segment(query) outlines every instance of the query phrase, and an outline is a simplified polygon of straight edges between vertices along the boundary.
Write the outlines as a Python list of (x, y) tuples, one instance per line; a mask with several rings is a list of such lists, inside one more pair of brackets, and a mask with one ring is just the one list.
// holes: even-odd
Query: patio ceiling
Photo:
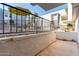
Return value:
[(39, 5), (41, 7), (45, 10), (48, 11), (49, 10), (57, 7), (65, 4), (66, 3), (31, 3), (31, 5), (36, 6), (34, 5)]
[(74, 8), (75, 7), (79, 7), (79, 3), (72, 3), (72, 7)]

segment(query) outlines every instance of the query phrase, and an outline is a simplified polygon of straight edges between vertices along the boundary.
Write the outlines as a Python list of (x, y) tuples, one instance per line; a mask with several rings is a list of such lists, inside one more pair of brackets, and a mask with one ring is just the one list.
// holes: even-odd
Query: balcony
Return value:
[[(77, 36), (79, 35), (75, 32), (66, 32), (63, 30), (61, 30), (61, 26), (59, 26), (60, 24), (59, 22), (62, 20), (59, 20), (61, 18), (59, 13), (54, 14), (52, 15), (51, 13), (51, 17), (56, 19), (52, 20), (50, 20), (44, 17), (48, 16), (49, 19), (49, 17), (50, 16), (46, 15), (40, 17), (39, 15), (35, 15), (34, 13), (27, 12), (23, 10), (17, 8), (13, 6), (3, 3), (0, 4), (0, 5), (2, 9), (0, 9), (0, 14), (1, 12), (0, 17), (1, 17), (0, 20), (0, 55), (11, 56), (78, 56), (79, 54), (78, 50), (79, 52), (78, 41), (77, 43), (78, 39)], [(15, 14), (11, 13), (14, 9), (16, 11)], [(26, 17), (26, 13), (30, 15), (28, 15)], [(65, 20), (67, 21), (67, 17), (64, 18), (66, 18)], [(6, 16), (4, 15), (9, 14)], [(66, 14), (65, 14), (66, 16), (68, 15)], [(56, 25), (54, 24), (55, 22), (56, 24)], [(46, 10), (48, 10), (47, 8)], [(56, 20), (57, 18), (58, 20)], [(8, 10), (9, 9), (11, 10)], [(54, 16), (56, 17), (53, 17)]]

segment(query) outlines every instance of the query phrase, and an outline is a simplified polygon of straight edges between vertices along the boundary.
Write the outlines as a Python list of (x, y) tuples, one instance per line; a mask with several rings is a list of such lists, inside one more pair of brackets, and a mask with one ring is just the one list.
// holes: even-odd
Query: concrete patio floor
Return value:
[(37, 55), (40, 56), (78, 56), (79, 55), (79, 51), (78, 46), (76, 42), (68, 41), (58, 40), (54, 43), (53, 43), (41, 52)]

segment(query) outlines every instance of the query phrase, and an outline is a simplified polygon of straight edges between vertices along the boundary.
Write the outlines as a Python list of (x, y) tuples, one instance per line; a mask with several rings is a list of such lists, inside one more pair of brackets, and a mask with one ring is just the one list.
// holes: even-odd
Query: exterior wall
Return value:
[(77, 41), (78, 40), (77, 35), (78, 37), (77, 32), (56, 32), (56, 37), (63, 40), (72, 40)]
[(79, 10), (78, 12), (79, 8), (79, 7), (75, 7), (77, 8), (73, 8), (72, 19), (76, 21), (75, 24), (75, 32), (77, 32), (77, 41), (79, 44)]
[[(0, 42), (0, 55), (31, 55), (29, 56), (34, 55), (35, 55), (41, 51), (41, 50), (45, 48), (50, 44), (56, 40), (56, 37), (55, 32), (44, 32), (46, 33), (41, 33), (35, 34), (25, 35), (14, 37), (2, 38)], [(13, 39), (13, 40), (12, 41), (12, 39)]]
[(48, 14), (41, 16), (42, 17), (46, 19), (51, 20), (51, 15), (54, 14), (59, 13), (62, 17), (62, 15), (66, 15), (66, 13), (64, 9), (54, 12), (52, 12)]
[(3, 22), (2, 21), (3, 17), (2, 14), (3, 16), (2, 12), (3, 14), (2, 9), (0, 9), (0, 26)]
[[(66, 25), (64, 25), (64, 23), (62, 22), (62, 19), (61, 16), (67, 16), (67, 13), (66, 13), (65, 9), (63, 9), (55, 12), (51, 12), (51, 13), (41, 16), (41, 17), (48, 19), (48, 20), (54, 20), (55, 23), (55, 27), (57, 27), (62, 30), (63, 26), (66, 26)], [(51, 16), (55, 14), (60, 14), (60, 18), (59, 21), (58, 20), (57, 17), (55, 17), (56, 20), (52, 19), (52, 17)], [(59, 24), (58, 23), (59, 22)], [(58, 26), (60, 26), (58, 27)], [(59, 27), (60, 27), (60, 28)]]

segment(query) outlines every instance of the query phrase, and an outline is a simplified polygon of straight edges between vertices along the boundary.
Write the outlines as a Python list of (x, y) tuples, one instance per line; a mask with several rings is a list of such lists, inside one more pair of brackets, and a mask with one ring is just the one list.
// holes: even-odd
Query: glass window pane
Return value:
[(0, 4), (0, 33), (3, 33), (3, 6), (4, 5)]
[[(10, 16), (9, 7), (8, 6), (4, 6), (4, 32), (6, 33), (10, 33), (10, 28), (11, 30), (10, 23)], [(8, 17), (5, 16), (6, 14), (7, 16)]]
[(47, 20), (43, 20), (43, 30), (45, 31), (49, 31), (50, 29), (50, 22)]
[[(21, 22), (21, 18), (22, 16), (21, 15), (17, 15), (17, 32), (22, 32), (22, 27), (21, 24), (22, 26)], [(18, 11), (17, 12), (18, 14)]]
[(28, 23), (29, 21), (29, 15), (27, 15), (26, 18), (26, 31), (30, 30), (29, 29)]
[(35, 22), (37, 18), (36, 16), (32, 15), (32, 22), (33, 22), (32, 26), (32, 30), (34, 33), (36, 28), (35, 27), (35, 24), (36, 26)]
[[(22, 31), (25, 32), (25, 28), (26, 22), (25, 21), (26, 17), (24, 16), (22, 16)], [(25, 13), (24, 11), (23, 13)]]
[(12, 14), (12, 32), (16, 32), (16, 14)]
[(37, 24), (37, 31), (41, 31), (41, 18), (38, 17)]

